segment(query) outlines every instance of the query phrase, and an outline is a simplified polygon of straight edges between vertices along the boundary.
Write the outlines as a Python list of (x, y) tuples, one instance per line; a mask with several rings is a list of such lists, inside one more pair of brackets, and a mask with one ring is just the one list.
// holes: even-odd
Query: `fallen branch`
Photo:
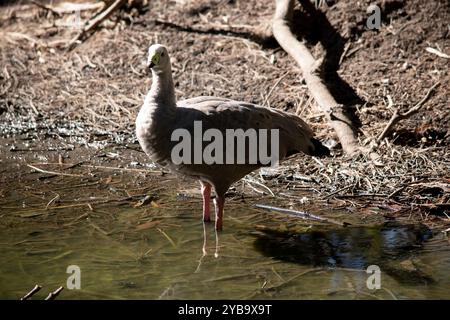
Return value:
[(428, 100), (430, 98), (431, 94), (436, 87), (441, 83), (437, 82), (430, 88), (429, 89), (424, 97), (413, 107), (406, 112), (405, 113), (401, 113), (398, 108), (395, 110), (391, 118), (386, 126), (382, 132), (378, 137), (376, 141), (378, 143), (386, 137), (392, 129), (398, 122), (411, 116), (419, 111), (422, 107)]
[(344, 222), (339, 222), (332, 219), (326, 218), (311, 214), (306, 212), (289, 209), (282, 208), (265, 205), (256, 204), (255, 206), (258, 208), (266, 209), (268, 210), (275, 211), (288, 214), (293, 216), (298, 217), (305, 219), (310, 219), (328, 223), (335, 224), (341, 226), (345, 226), (343, 227), (350, 225), (350, 223)]
[(87, 22), (85, 24), (80, 33), (75, 37), (71, 40), (67, 46), (68, 51), (69, 50), (73, 49), (78, 42), (86, 40), (93, 32), (99, 24), (108, 18), (111, 14), (122, 6), (127, 0), (116, 0), (108, 6), (104, 8), (104, 10), (97, 15), (96, 15)]
[(27, 300), (33, 296), (34, 294), (41, 290), (42, 287), (38, 285), (34, 285), (36, 286), (24, 296), (19, 300)]
[(43, 300), (54, 300), (60, 293), (64, 288), (61, 285), (59, 288), (54, 291), (49, 293), (49, 295)]
[(289, 27), (293, 14), (294, 0), (276, 0), (276, 8), (272, 26), (274, 36), (280, 45), (297, 63), (300, 67), (309, 90), (320, 108), (326, 115), (329, 123), (336, 133), (344, 151), (349, 155), (357, 153), (361, 151), (367, 152), (363, 147), (359, 146), (355, 129), (352, 121), (345, 112), (343, 105), (338, 104), (319, 75), (319, 71), (322, 61), (314, 58), (304, 43), (299, 42)]

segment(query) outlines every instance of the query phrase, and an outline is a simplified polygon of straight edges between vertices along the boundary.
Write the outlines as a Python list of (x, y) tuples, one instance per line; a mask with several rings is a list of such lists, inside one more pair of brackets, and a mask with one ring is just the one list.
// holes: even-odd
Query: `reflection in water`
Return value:
[[(208, 254), (208, 240), (207, 223), (203, 222), (203, 239), (202, 254), (199, 260), (198, 265), (194, 273), (198, 273), (200, 270), (203, 260)], [(219, 235), (217, 231), (218, 230), (214, 230), (215, 238), (215, 248), (214, 257), (217, 258), (219, 257), (219, 246), (220, 248)]]
[(346, 268), (364, 270), (370, 265), (378, 265), (387, 273), (402, 282), (418, 284), (416, 282), (432, 283), (433, 279), (419, 270), (411, 268), (403, 269), (391, 266), (390, 262), (410, 256), (421, 247), (422, 243), (432, 237), (432, 232), (426, 226), (418, 224), (414, 225), (401, 225), (394, 223), (385, 223), (384, 225), (373, 227), (350, 227), (325, 231), (313, 231), (297, 234), (272, 230), (264, 230), (262, 235), (258, 236), (254, 244), (256, 249), (265, 255), (284, 261), (293, 262), (298, 264), (334, 268)]
[[(262, 213), (238, 210), (228, 210), (229, 228), (217, 235), (212, 224), (201, 225), (197, 210), (161, 208), (143, 209), (113, 205), (108, 212), (101, 208), (89, 213), (89, 219), (73, 219), (84, 215), (82, 211), (70, 211), (46, 217), (14, 219), (14, 225), (3, 219), (0, 224), (0, 298), (17, 299), (38, 283), (45, 288), (35, 295), (35, 299), (44, 299), (48, 292), (66, 283), (68, 265), (78, 265), (81, 269), (81, 290), (63, 290), (60, 299), (238, 299), (346, 299), (350, 298), (365, 299), (417, 298), (448, 298), (450, 254), (447, 241), (436, 236), (418, 251), (417, 247), (430, 236), (426, 228), (415, 226), (406, 227), (391, 225), (375, 228), (352, 228), (298, 234), (269, 231), (257, 238), (255, 247), (255, 221)], [(365, 269), (368, 263), (378, 264), (382, 270), (382, 289), (374, 291), (367, 288)], [(426, 275), (402, 269), (403, 262), (411, 261), (436, 279), (436, 283), (428, 286), (417, 285), (418, 278), (429, 284)], [(265, 227), (275, 227), (281, 224), (275, 217), (263, 217)], [(385, 275), (385, 270), (399, 275), (403, 283)], [(408, 251), (414, 253), (414, 259), (409, 259)], [(314, 226), (317, 231), (323, 226)], [(405, 282), (409, 275), (411, 282)]]

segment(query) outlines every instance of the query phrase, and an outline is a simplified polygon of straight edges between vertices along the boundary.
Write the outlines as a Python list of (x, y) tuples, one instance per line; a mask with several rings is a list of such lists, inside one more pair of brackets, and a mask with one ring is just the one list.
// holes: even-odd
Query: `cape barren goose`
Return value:
[[(203, 200), (203, 221), (210, 221), (210, 210), (209, 205), (212, 186), (216, 195), (214, 201), (216, 218), (215, 223), (216, 230), (222, 230), (225, 194), (231, 185), (249, 173), (267, 164), (258, 158), (255, 163), (254, 157), (263, 148), (274, 151), (271, 159), (275, 156), (280, 160), (299, 152), (314, 156), (329, 155), (329, 150), (313, 137), (313, 133), (307, 124), (295, 115), (249, 103), (216, 97), (203, 96), (176, 102), (170, 60), (167, 49), (162, 45), (156, 44), (149, 47), (147, 67), (152, 71), (152, 84), (136, 120), (136, 134), (142, 148), (153, 161), (166, 167), (173, 172), (200, 180)], [(259, 136), (252, 142), (249, 136), (244, 135), (250, 132), (266, 132), (266, 136)], [(235, 133), (235, 146), (227, 138), (227, 133)], [(179, 148), (182, 142), (190, 148)], [(214, 159), (202, 158), (207, 153)], [(243, 146), (238, 144), (244, 140)], [(198, 130), (202, 130), (199, 137)]]

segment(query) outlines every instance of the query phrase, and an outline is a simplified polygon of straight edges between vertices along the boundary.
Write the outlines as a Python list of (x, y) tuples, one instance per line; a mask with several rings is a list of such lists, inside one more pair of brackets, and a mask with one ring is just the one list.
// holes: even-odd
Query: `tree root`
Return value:
[[(316, 60), (312, 55), (304, 43), (298, 41), (289, 26), (293, 14), (294, 0), (276, 0), (276, 8), (272, 26), (274, 36), (280, 45), (297, 63), (300, 67), (309, 90), (322, 112), (324, 112), (329, 124), (335, 131), (344, 151), (348, 155), (354, 155), (360, 153), (369, 153), (370, 149), (364, 147), (359, 144), (354, 123), (346, 113), (344, 105), (337, 103), (319, 74), (319, 70), (322, 64), (322, 59)], [(378, 156), (375, 154), (371, 154), (372, 159)]]

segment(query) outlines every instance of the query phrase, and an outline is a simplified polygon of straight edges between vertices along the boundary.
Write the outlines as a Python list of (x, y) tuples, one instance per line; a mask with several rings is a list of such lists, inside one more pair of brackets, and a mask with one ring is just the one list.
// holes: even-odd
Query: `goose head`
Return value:
[(160, 44), (154, 44), (149, 47), (148, 53), (147, 66), (150, 70), (151, 70), (158, 73), (160, 72), (169, 71), (170, 69), (170, 60), (167, 49), (166, 47)]

